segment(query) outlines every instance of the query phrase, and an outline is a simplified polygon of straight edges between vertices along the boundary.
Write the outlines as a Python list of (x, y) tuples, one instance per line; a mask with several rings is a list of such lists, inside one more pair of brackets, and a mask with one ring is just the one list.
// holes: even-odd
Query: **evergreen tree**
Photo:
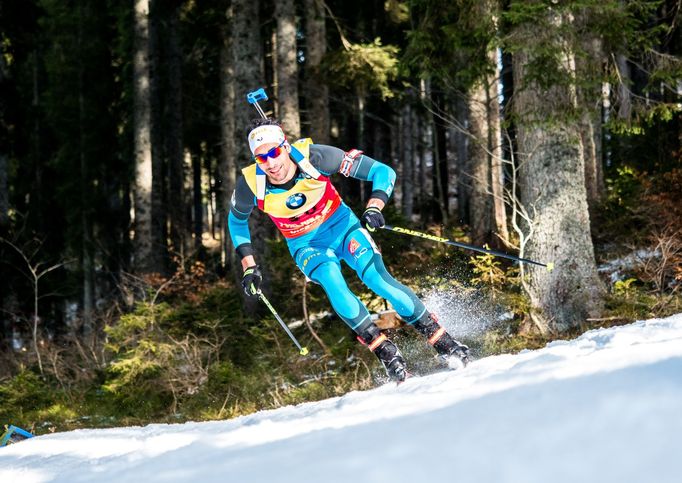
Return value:
[(532, 259), (552, 261), (558, 267), (552, 272), (534, 267), (527, 269), (528, 280), (526, 286), (535, 310), (531, 315), (541, 331), (557, 330), (562, 331), (576, 326), (588, 317), (599, 313), (603, 289), (597, 273), (588, 212), (582, 146), (575, 116), (578, 109), (574, 80), (576, 76), (574, 51), (563, 33), (572, 29), (572, 17), (565, 9), (536, 3), (513, 2), (508, 16), (512, 23), (514, 83), (515, 89), (513, 101), (518, 144), (521, 202), (532, 218), (525, 229), (533, 232), (522, 255)]

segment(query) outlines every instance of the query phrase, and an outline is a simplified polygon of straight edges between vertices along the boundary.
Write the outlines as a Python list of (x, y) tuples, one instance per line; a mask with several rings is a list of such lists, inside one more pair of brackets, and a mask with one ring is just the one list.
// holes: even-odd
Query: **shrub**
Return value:
[(38, 412), (45, 408), (50, 406), (54, 398), (58, 396), (54, 390), (38, 375), (30, 370), (22, 369), (18, 374), (0, 385), (0, 423), (10, 423), (23, 426), (32, 426), (36, 421)]

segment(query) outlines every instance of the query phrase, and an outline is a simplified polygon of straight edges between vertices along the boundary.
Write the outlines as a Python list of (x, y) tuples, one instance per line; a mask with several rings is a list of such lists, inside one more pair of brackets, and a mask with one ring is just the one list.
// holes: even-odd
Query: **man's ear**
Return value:
[(285, 149), (290, 155), (291, 151), (291, 146), (288, 141), (285, 141), (284, 146)]

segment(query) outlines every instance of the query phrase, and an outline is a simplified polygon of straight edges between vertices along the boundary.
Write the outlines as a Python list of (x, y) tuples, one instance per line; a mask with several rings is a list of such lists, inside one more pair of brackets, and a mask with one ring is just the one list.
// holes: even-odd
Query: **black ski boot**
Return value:
[(422, 318), (413, 324), (417, 331), (421, 333), (436, 350), (441, 358), (448, 366), (452, 367), (451, 362), (454, 357), (465, 366), (469, 363), (469, 347), (457, 341), (450, 335), (446, 331), (439, 323), (435, 315), (427, 312)]
[(369, 348), (377, 357), (383, 365), (390, 379), (399, 383), (403, 382), (408, 375), (406, 363), (397, 346), (383, 334), (377, 326), (373, 324), (359, 334), (357, 339)]

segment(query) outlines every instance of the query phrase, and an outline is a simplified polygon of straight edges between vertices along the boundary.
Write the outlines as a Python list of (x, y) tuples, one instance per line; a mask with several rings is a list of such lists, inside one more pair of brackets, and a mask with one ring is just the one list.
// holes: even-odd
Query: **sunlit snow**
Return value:
[(227, 421), (66, 432), (38, 437), (0, 449), (0, 482), (121, 482), (136, 481), (251, 482), (468, 482), (570, 483), (589, 482), (681, 482), (682, 474), (682, 314), (668, 318), (644, 321), (621, 327), (591, 331), (574, 340), (554, 342), (542, 349), (475, 360), (467, 369), (411, 379), (399, 386), (388, 384), (370, 391), (350, 393), (342, 397), (257, 413)]

